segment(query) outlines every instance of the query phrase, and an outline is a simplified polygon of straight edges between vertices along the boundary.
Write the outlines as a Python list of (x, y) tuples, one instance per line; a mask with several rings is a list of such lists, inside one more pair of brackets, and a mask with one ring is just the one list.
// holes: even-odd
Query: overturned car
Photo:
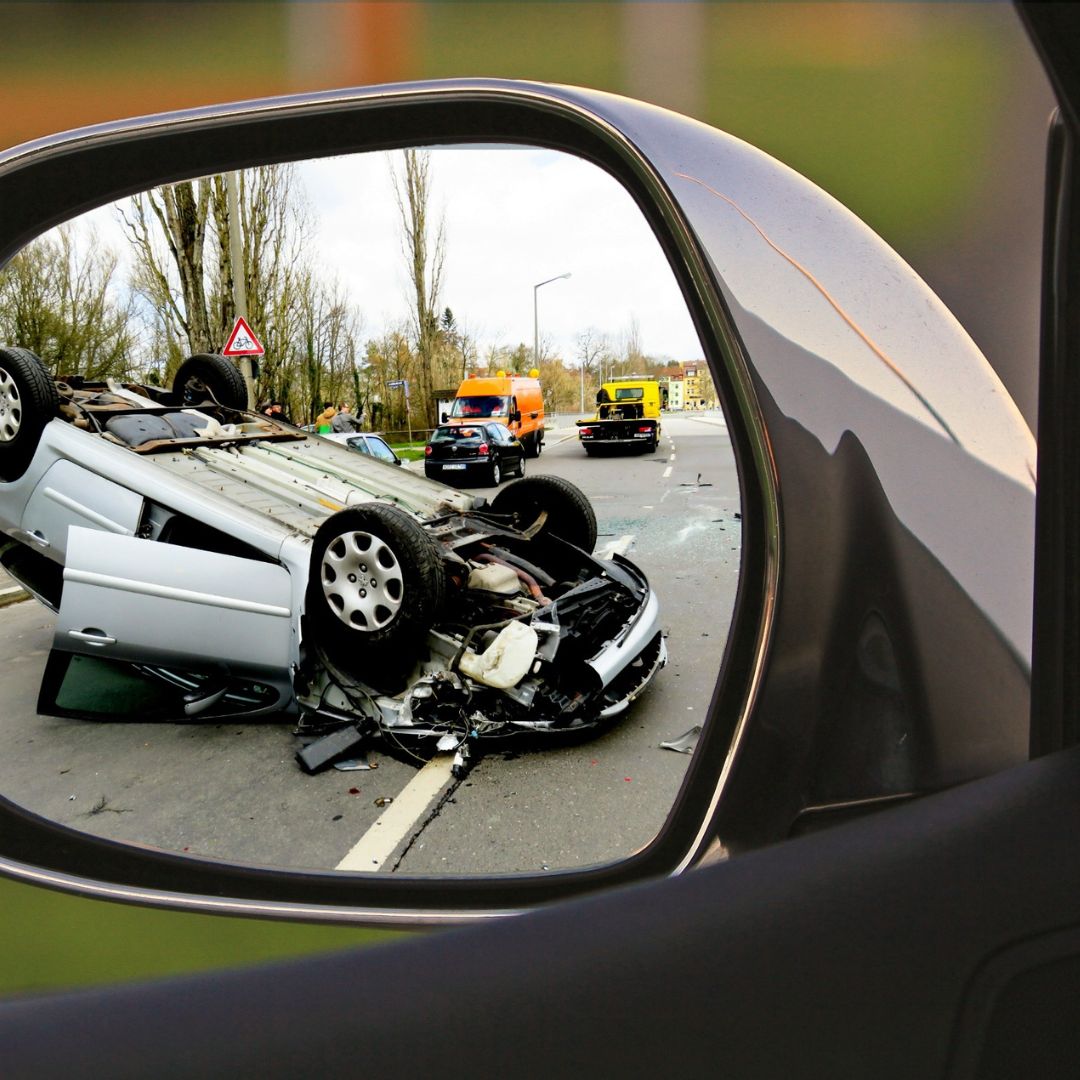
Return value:
[(559, 476), (533, 476), (504, 486), (489, 503), (245, 409), (247, 387), (229, 360), (210, 354), (189, 358), (170, 388), (52, 378), (35, 355), (19, 348), (0, 348), (0, 529), (5, 535), (0, 564), (59, 617), (37, 707), (44, 714), (93, 718), (114, 717), (120, 695), (134, 698), (144, 719), (176, 720), (290, 715), (299, 718), (298, 733), (320, 737), (297, 756), (312, 771), (373, 734), (416, 755), (455, 750), (461, 767), (478, 741), (528, 733), (547, 736), (588, 732), (622, 712), (666, 661), (656, 599), (641, 571), (625, 558), (596, 559), (596, 519), (585, 495)]

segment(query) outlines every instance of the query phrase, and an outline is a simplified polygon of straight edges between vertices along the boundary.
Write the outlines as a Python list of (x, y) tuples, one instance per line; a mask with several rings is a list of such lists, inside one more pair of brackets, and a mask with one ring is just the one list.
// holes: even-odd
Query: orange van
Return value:
[(474, 423), (482, 418), (504, 423), (521, 442), (528, 457), (539, 457), (543, 446), (545, 417), (543, 400), (538, 370), (533, 368), (527, 376), (508, 375), (502, 370), (492, 377), (483, 377), (472, 374), (461, 382), (450, 410), (441, 416), (444, 423)]

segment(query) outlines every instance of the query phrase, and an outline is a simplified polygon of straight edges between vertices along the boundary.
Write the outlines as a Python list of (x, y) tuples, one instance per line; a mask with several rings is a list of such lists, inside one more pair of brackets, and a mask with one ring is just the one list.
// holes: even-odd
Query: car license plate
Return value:
[(444, 464), (443, 468), (447, 470), (464, 470), (467, 466), (463, 463), (451, 463), (449, 464)]

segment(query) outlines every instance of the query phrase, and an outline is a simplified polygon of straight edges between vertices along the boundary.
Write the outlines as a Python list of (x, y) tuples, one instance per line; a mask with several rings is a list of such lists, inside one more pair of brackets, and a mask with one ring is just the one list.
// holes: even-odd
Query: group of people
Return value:
[[(315, 432), (324, 434), (333, 432), (342, 433), (360, 431), (360, 419), (352, 413), (349, 404), (342, 402), (335, 405), (331, 402), (325, 402), (323, 410), (315, 420)], [(259, 408), (261, 412), (272, 419), (287, 423), (293, 423), (285, 412), (281, 402), (273, 401)]]
[(321, 434), (332, 433), (346, 433), (360, 430), (360, 423), (357, 417), (353, 415), (348, 404), (340, 403), (336, 406), (328, 402), (324, 404), (324, 409), (315, 420), (316, 432)]

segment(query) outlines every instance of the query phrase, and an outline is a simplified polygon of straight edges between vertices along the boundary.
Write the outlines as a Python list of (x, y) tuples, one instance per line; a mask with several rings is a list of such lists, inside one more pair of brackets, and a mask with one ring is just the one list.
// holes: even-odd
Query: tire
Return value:
[(524, 532), (531, 527), (542, 512), (546, 511), (548, 516), (538, 534), (556, 536), (590, 553), (594, 550), (597, 537), (597, 523), (591, 504), (582, 491), (567, 480), (554, 475), (539, 475), (513, 482), (502, 489), (492, 501), (491, 508), (494, 513), (514, 515), (516, 526)]
[(646, 453), (655, 453), (658, 447), (659, 438), (660, 437), (656, 436), (647, 444), (646, 449)]
[(36, 354), (24, 348), (0, 348), (0, 480), (11, 481), (23, 475), (32, 460), (45, 425), (58, 413), (59, 395), (52, 377)]
[(209, 400), (231, 409), (248, 409), (247, 386), (241, 373), (232, 361), (217, 354), (197, 354), (190, 357), (181, 364), (174, 378), (172, 387), (173, 397), (178, 405), (189, 407), (201, 404)]
[(424, 647), (426, 634), (442, 608), (447, 584), (439, 545), (410, 515), (390, 505), (369, 503), (339, 511), (321, 525), (314, 538), (306, 609), (317, 644), (335, 664), (380, 686), (393, 685), (410, 672)]
[(502, 478), (502, 474), (499, 460), (494, 460), (491, 465), (489, 475), (489, 480), (490, 486), (498, 486)]
[(516, 474), (519, 479), (525, 477), (526, 472), (525, 455), (523, 455), (519, 460), (518, 466)]

